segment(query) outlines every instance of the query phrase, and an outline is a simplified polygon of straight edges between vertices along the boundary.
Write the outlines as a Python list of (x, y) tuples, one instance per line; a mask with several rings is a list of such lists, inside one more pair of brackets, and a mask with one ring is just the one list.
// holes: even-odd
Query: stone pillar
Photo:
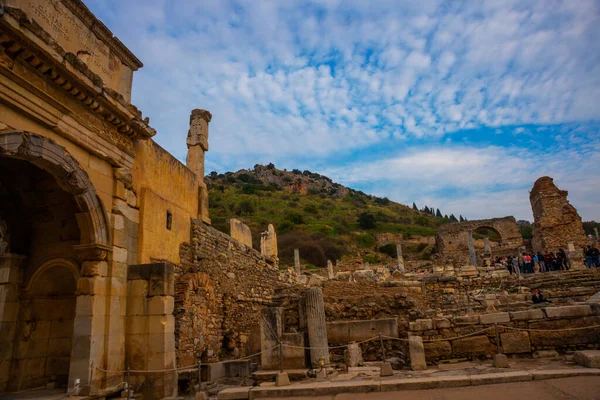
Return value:
[(243, 244), (244, 244), (252, 249), (252, 234), (250, 228), (239, 220), (232, 218), (229, 220), (230, 226), (230, 236), (234, 239)]
[(327, 267), (328, 279), (332, 279), (335, 277), (334, 272), (333, 264), (332, 264), (331, 260), (327, 260)]
[(473, 266), (477, 266), (477, 261), (473, 240), (472, 231), (468, 230), (467, 233), (468, 248), (469, 252), (470, 264)]
[(199, 205), (198, 217), (203, 221), (209, 224), (211, 223), (208, 212), (208, 190), (204, 182), (205, 170), (205, 152), (209, 150), (208, 142), (209, 130), (208, 125), (212, 118), (210, 112), (200, 109), (195, 109), (191, 111), (190, 120), (190, 126), (187, 137), (186, 142), (188, 150), (186, 158), (186, 166), (195, 173), (198, 179), (199, 187), (198, 197)]
[[(127, 280), (127, 333), (125, 342), (127, 366), (132, 369), (150, 371), (170, 370), (176, 367), (175, 345), (174, 292), (174, 266), (167, 263), (129, 265)], [(132, 375), (132, 389), (137, 390), (143, 389), (143, 398), (169, 398), (176, 397), (178, 376), (176, 371), (168, 371), (154, 374), (144, 373)]]
[(486, 255), (489, 254), (491, 254), (491, 249), (490, 242), (488, 237), (485, 237), (484, 240), (484, 251)]
[(403, 258), (402, 247), (400, 243), (398, 243), (396, 244), (397, 256), (398, 265), (398, 269), (403, 275), (405, 272), (404, 260)]
[(583, 252), (580, 248), (580, 251), (577, 251), (573, 242), (569, 242), (568, 244), (566, 253), (570, 269), (586, 269), (584, 261)]
[(279, 348), (268, 350), (278, 345), (284, 331), (284, 308), (280, 307), (268, 307), (270, 308), (263, 309), (260, 322), (261, 354), (261, 365), (262, 369), (267, 370), (279, 369)]
[(294, 265), (296, 274), (300, 275), (301, 271), (300, 258), (299, 249), (294, 249)]
[[(69, 374), (69, 387), (72, 388), (76, 379), (80, 379), (81, 395), (96, 394), (104, 383), (112, 379), (118, 380), (123, 378), (123, 373), (105, 373), (97, 368), (108, 369), (106, 353), (112, 339), (113, 343), (123, 343), (122, 332), (115, 331), (114, 335), (110, 335), (111, 320), (109, 316), (112, 305), (110, 284), (111, 280), (111, 273), (109, 269), (112, 263), (107, 260), (108, 253), (112, 254), (111, 247), (99, 244), (79, 245), (74, 246), (78, 259), (82, 261), (81, 270), (81, 275), (77, 283), (77, 294)], [(122, 358), (118, 364), (112, 366), (117, 371), (123, 371), (123, 365)]]
[(10, 372), (14, 367), (11, 366), (13, 351), (15, 344), (15, 337), (19, 315), (19, 288), (23, 281), (21, 265), (26, 257), (10, 253), (0, 254), (0, 393), (6, 392), (10, 376)]
[(421, 336), (412, 336), (408, 338), (409, 353), (411, 364), (411, 368), (414, 370), (423, 370), (427, 369), (424, 346), (422, 340)]
[(324, 359), (326, 365), (330, 362), (329, 357), (327, 331), (325, 316), (322, 288), (314, 287), (305, 290), (306, 304), (306, 314), (310, 349), (310, 357), (312, 366), (318, 366), (320, 357)]
[(273, 224), (269, 224), (267, 230), (267, 231), (261, 233), (261, 254), (269, 258), (278, 258), (277, 237)]
[(205, 175), (204, 168), (204, 162), (205, 152), (209, 150), (208, 140), (209, 130), (208, 125), (212, 118), (212, 115), (208, 111), (200, 109), (195, 109), (191, 111), (190, 120), (190, 126), (187, 137), (186, 142), (188, 150), (186, 158), (186, 166), (198, 176), (199, 180), (203, 180)]

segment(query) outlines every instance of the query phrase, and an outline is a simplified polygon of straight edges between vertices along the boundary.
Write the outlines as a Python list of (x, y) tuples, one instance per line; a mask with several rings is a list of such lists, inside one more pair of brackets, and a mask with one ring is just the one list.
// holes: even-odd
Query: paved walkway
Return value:
[(286, 399), (301, 400), (315, 399), (320, 400), (363, 400), (395, 400), (399, 399), (408, 400), (518, 400), (522, 399), (541, 400), (600, 400), (600, 377), (573, 377), (567, 378), (500, 384), (477, 386), (424, 390), (413, 390), (379, 393), (348, 393), (328, 396), (290, 397), (269, 397), (273, 400), (282, 400)]

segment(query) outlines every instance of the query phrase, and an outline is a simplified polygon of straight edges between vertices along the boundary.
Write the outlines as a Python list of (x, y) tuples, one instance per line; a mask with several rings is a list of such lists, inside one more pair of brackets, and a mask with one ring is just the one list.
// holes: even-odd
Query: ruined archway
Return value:
[[(89, 296), (103, 293), (90, 290), (94, 278), (80, 278), (81, 266), (83, 262), (103, 262), (109, 253), (111, 240), (107, 216), (88, 175), (74, 158), (61, 146), (52, 140), (39, 135), (21, 131), (2, 131), (0, 135), (0, 218), (2, 229), (0, 266), (6, 273), (2, 275), (3, 290), (0, 294), (0, 322), (4, 328), (0, 339), (0, 354), (10, 368), (0, 370), (0, 390), (21, 390), (51, 383), (63, 386), (77, 378), (84, 387), (91, 376), (96, 377), (91, 363), (102, 355), (104, 332), (105, 308), (104, 296)], [(85, 306), (92, 303), (98, 307)]]
[[(516, 253), (523, 243), (515, 218), (509, 215), (508, 217), (468, 221), (450, 224), (442, 226), (436, 234), (436, 247), (437, 253), (441, 259), (458, 263), (468, 263), (469, 258), (468, 241), (468, 235), (470, 231), (472, 234), (478, 230), (483, 229), (488, 231), (487, 237), (494, 235), (493, 240), (494, 242), (493, 251), (495, 255), (502, 255)], [(479, 235), (482, 240), (486, 235)], [(475, 233), (475, 239), (480, 238)], [(480, 246), (483, 251), (483, 241)]]
[(51, 139), (32, 133), (21, 131), (6, 131), (0, 133), (0, 158), (7, 157), (26, 161), (50, 173), (55, 179), (57, 183), (64, 191), (73, 195), (79, 210), (76, 216), (81, 233), (80, 249), (85, 250), (90, 247), (96, 246), (110, 248), (110, 231), (104, 207), (99, 199), (87, 173), (83, 170), (77, 161), (61, 146)]

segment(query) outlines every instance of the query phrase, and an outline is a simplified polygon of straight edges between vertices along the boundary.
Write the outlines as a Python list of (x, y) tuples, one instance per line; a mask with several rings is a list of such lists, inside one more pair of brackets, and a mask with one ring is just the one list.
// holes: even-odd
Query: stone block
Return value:
[(456, 325), (474, 325), (479, 324), (479, 316), (474, 315), (470, 316), (469, 315), (465, 316), (457, 316), (453, 318), (453, 323)]
[(174, 335), (171, 333), (162, 334), (148, 334), (148, 349), (149, 353), (163, 353), (175, 351), (175, 346)]
[(18, 321), (19, 317), (19, 303), (15, 302), (0, 302), (0, 309), (2, 312), (1, 316), (2, 318), (2, 322), (9, 322)]
[(512, 319), (513, 320), (517, 321), (518, 320), (527, 320), (544, 319), (545, 317), (544, 313), (542, 309), (530, 309), (532, 310), (517, 311), (511, 312), (509, 313)]
[(93, 277), (82, 277), (78, 279), (77, 290), (80, 294), (85, 295), (106, 295), (106, 278), (99, 276)]
[(136, 315), (138, 316), (147, 315), (147, 299), (144, 297), (127, 297), (127, 303), (126, 307), (128, 316), (132, 316)]
[[(148, 334), (148, 318), (150, 317), (144, 316), (129, 316), (129, 314), (126, 318), (126, 332), (128, 335), (143, 334)], [(155, 333), (160, 333), (159, 331)]]
[(113, 201), (113, 213), (123, 216), (132, 222), (139, 224), (140, 220), (140, 215), (138, 210), (129, 206), (126, 201), (116, 198)]
[(410, 354), (411, 368), (414, 370), (423, 370), (427, 369), (427, 366), (425, 358), (425, 352), (422, 339), (420, 336), (412, 336), (408, 338), (409, 356)]
[(48, 333), (45, 337), (55, 338), (59, 338), (72, 337), (73, 333), (73, 320), (67, 319), (57, 319), (50, 321), (41, 321), (36, 323), (36, 332), (39, 328), (44, 329), (44, 322), (49, 322), (48, 326)]
[(409, 323), (409, 329), (412, 331), (423, 331), (432, 330), (433, 328), (433, 321), (430, 319), (417, 319), (416, 321), (412, 322)]
[(76, 300), (76, 304), (75, 311), (76, 316), (106, 315), (106, 296), (94, 295), (79, 295)]
[(505, 354), (495, 354), (493, 357), (493, 363), (492, 365), (496, 368), (509, 368), (510, 366), (508, 362), (508, 360)]
[(520, 331), (509, 331), (511, 332), (501, 333), (500, 336), (503, 353), (509, 354), (530, 353), (531, 351), (531, 346), (529, 334), (528, 332)]
[(283, 359), (284, 357), (283, 366), (287, 369), (300, 369), (305, 367), (305, 352), (303, 348), (304, 346), (304, 335), (301, 333), (282, 333), (281, 338), (283, 343), (290, 346), (284, 346), (283, 351)]
[(75, 337), (79, 336), (98, 335), (105, 335), (106, 318), (103, 316), (76, 316), (73, 325), (73, 336)]
[(174, 308), (174, 296), (154, 296), (148, 299), (148, 304), (147, 308), (148, 312), (148, 315), (168, 315), (173, 314)]
[(147, 297), (149, 284), (146, 280), (128, 280), (127, 285), (127, 296), (130, 297), (143, 297), (143, 298)]
[(380, 372), (380, 376), (382, 377), (393, 376), (393, 370), (390, 362), (383, 362), (381, 363)]
[(571, 305), (573, 306), (552, 307), (548, 307), (544, 309), (545, 313), (548, 318), (554, 318), (577, 317), (588, 316), (592, 314), (591, 306), (587, 305)]
[(456, 340), (452, 342), (453, 354), (456, 356), (478, 356), (489, 355), (494, 354), (496, 350), (496, 346), (491, 343), (487, 336), (474, 336)]
[(282, 386), (288, 386), (291, 384), (289, 378), (288, 374), (285, 372), (279, 372), (276, 374), (276, 378), (275, 385), (279, 387)]
[(355, 367), (359, 366), (359, 364), (363, 362), (362, 351), (359, 345), (355, 343), (349, 345), (344, 351), (344, 362), (347, 367)]
[(435, 320), (434, 318), (435, 328), (437, 329), (450, 328), (451, 326), (451, 322), (449, 319), (445, 318), (436, 318)]
[(425, 356), (427, 360), (443, 359), (447, 358), (451, 358), (452, 354), (452, 347), (450, 341), (440, 341), (438, 342), (424, 343), (425, 352)]
[(153, 333), (170, 333), (175, 332), (175, 328), (174, 317), (173, 315), (150, 315), (148, 318), (148, 333), (152, 334)]
[(484, 374), (474, 375), (469, 375), (471, 381), (471, 385), (475, 386), (477, 385), (492, 384), (507, 383), (516, 382), (531, 381), (533, 378), (529, 372), (525, 371), (517, 371), (513, 372), (491, 373)]
[(64, 337), (60, 338), (52, 338), (48, 340), (48, 348), (47, 355), (57, 357), (70, 357), (71, 353), (72, 341), (72, 337)]
[(106, 277), (108, 274), (108, 263), (105, 261), (87, 261), (82, 264), (81, 271), (81, 275), (85, 277), (92, 277), (97, 276)]
[(128, 250), (125, 248), (114, 246), (113, 245), (112, 258), (113, 262), (127, 263), (128, 259)]
[(338, 343), (342, 344), (369, 339), (375, 337), (380, 333), (385, 336), (398, 337), (398, 322), (396, 318), (385, 318), (387, 319), (369, 320), (335, 321), (327, 323), (327, 335), (329, 343)]
[(510, 317), (509, 313), (505, 312), (502, 312), (498, 313), (484, 314), (479, 316), (480, 322), (481, 324), (485, 324), (502, 323), (510, 322)]
[(234, 218), (229, 220), (230, 228), (230, 236), (234, 239), (243, 244), (251, 248), (252, 248), (252, 234), (250, 228), (239, 220)]
[(577, 364), (582, 365), (589, 368), (600, 368), (600, 350), (584, 350), (582, 351), (578, 351), (573, 354), (573, 359)]

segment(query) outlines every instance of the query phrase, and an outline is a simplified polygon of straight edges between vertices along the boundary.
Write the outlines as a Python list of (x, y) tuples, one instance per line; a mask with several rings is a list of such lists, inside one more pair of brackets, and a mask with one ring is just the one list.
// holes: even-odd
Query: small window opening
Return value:
[(171, 230), (172, 228), (172, 214), (171, 212), (167, 210), (166, 215), (166, 228), (167, 230)]

